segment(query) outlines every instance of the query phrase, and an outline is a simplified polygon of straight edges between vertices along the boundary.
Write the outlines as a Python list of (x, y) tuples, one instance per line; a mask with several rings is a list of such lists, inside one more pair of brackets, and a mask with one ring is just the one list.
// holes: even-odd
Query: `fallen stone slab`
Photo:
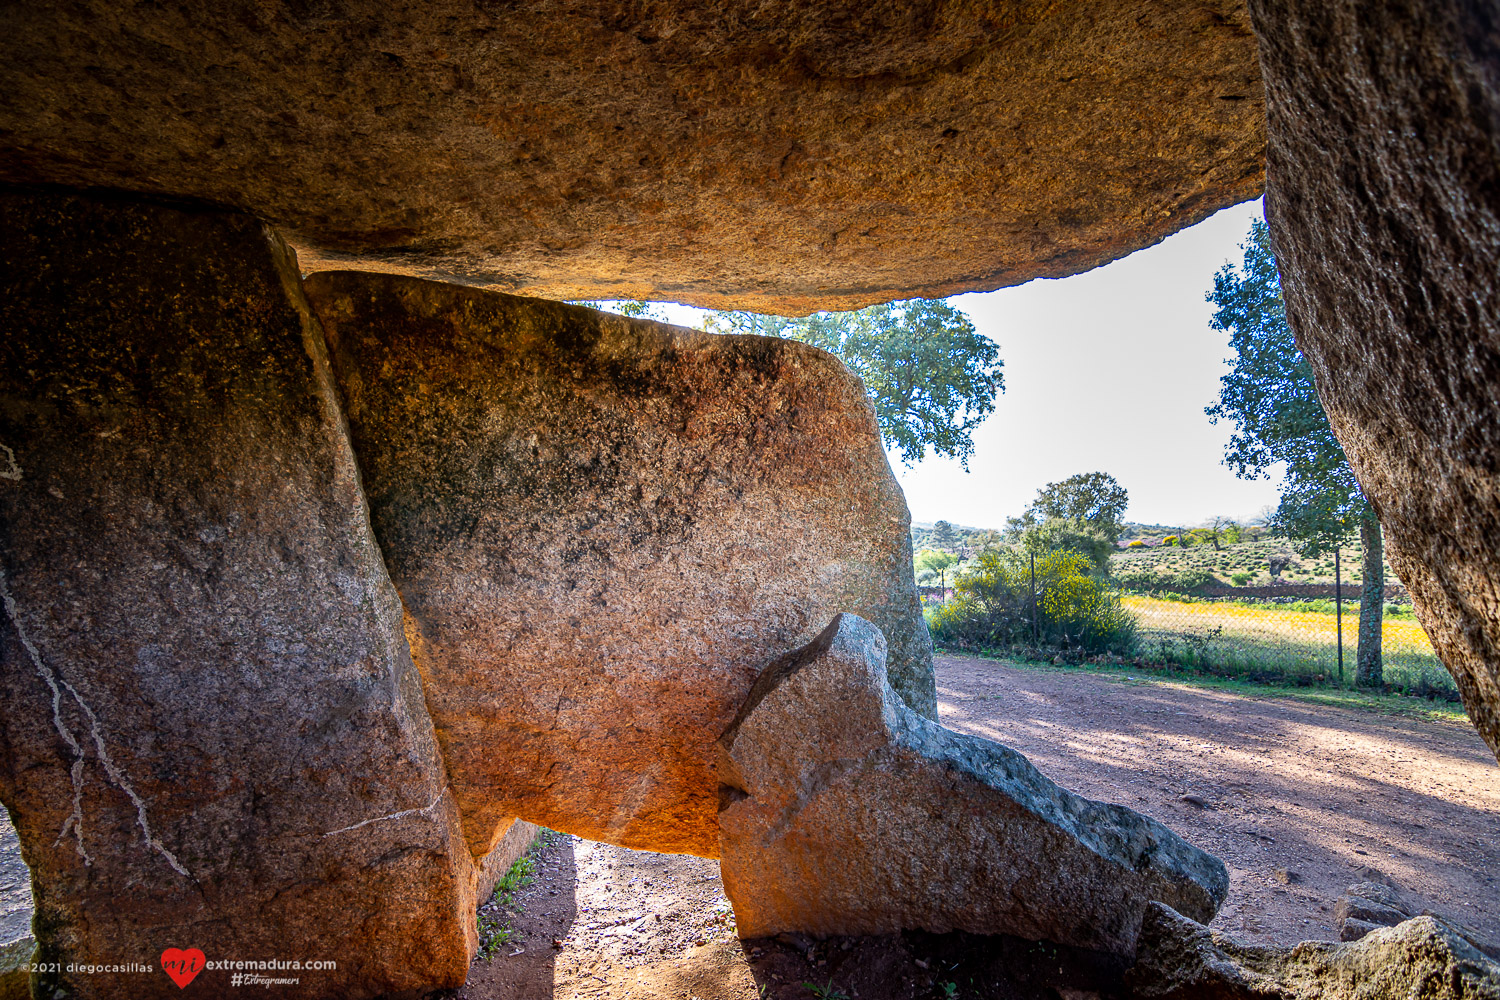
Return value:
[(1221, 861), (1183, 841), (1163, 825), (1121, 806), (1091, 801), (1057, 787), (1017, 752), (994, 742), (952, 731), (914, 713), (895, 696), (886, 679), (884, 638), (871, 622), (842, 613), (810, 644), (783, 658), (764, 672), (719, 744), (721, 869), (741, 937), (758, 938), (789, 931), (817, 935), (867, 935), (909, 930), (1008, 934), (1121, 955), (1133, 955), (1137, 930), (1149, 900), (1164, 900), (1210, 920), (1227, 893), (1228, 874)]
[(799, 343), (756, 336), (718, 336), (590, 310), (447, 284), (377, 274), (320, 273), (305, 286), (327, 333), (377, 537), (408, 616), (408, 634), (474, 854), (487, 852), (498, 824), (513, 815), (564, 832), (639, 849), (717, 855), (715, 744), (764, 666), (808, 641), (837, 610), (853, 609), (879, 623), (892, 639), (892, 684), (919, 711), (936, 714), (931, 645), (912, 580), (908, 509), (889, 466), (863, 385), (835, 357)]
[[(0, 199), (0, 549), (0, 797), (12, 816), (33, 882), (38, 956), (50, 969), (31, 983), (38, 996), (142, 998), (185, 995), (160, 969), (164, 948), (199, 949), (208, 960), (330, 960), (337, 968), (294, 972), (302, 997), (413, 995), (463, 983), (474, 944), (473, 873), (418, 678), (403, 638), (400, 605), (374, 542), (317, 323), (300, 294), (297, 261), (260, 221), (231, 213), (185, 210), (105, 197), (9, 191)], [(206, 969), (188, 987), (200, 996), (230, 996), (230, 971)], [(76, 966), (136, 963), (154, 971), (86, 974)]]
[(1306, 941), (1287, 949), (1246, 945), (1156, 902), (1145, 914), (1139, 941), (1138, 961), (1126, 976), (1134, 996), (1143, 1000), (1291, 1000), (1500, 1000), (1500, 966), (1478, 951), (1453, 928), (1432, 916), (1420, 916), (1390, 927), (1379, 928), (1352, 943)]

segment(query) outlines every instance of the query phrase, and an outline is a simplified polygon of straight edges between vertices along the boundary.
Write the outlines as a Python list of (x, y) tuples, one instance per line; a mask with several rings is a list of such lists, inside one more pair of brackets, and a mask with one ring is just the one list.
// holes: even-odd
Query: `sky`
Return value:
[[(948, 301), (968, 314), (978, 331), (999, 344), (1006, 386), (989, 418), (973, 434), (975, 449), (966, 474), (957, 461), (932, 457), (910, 468), (894, 453), (889, 458), (916, 521), (946, 520), (959, 525), (1000, 529), (1008, 516), (1018, 516), (1043, 485), (1078, 473), (1105, 471), (1129, 491), (1128, 521), (1192, 526), (1218, 514), (1245, 519), (1276, 503), (1279, 480), (1239, 480), (1221, 461), (1231, 427), (1211, 424), (1202, 410), (1217, 399), (1220, 377), (1227, 371), (1228, 335), (1209, 328), (1212, 307), (1203, 299), (1218, 268), (1243, 256), (1239, 248), (1262, 205), (1256, 201), (1227, 209), (1157, 245), (1081, 275), (1060, 279), (1038, 279), (1013, 288), (956, 296)], [(666, 305), (670, 321), (696, 326), (699, 310)]]

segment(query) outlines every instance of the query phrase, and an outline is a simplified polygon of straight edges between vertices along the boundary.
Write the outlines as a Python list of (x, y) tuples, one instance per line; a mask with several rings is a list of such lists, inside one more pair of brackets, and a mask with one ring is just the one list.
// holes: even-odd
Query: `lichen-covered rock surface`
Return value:
[(721, 871), (741, 937), (765, 937), (787, 932), (827, 935), (884, 934), (913, 929), (1011, 935), (1130, 956), (1146, 904), (1159, 899), (1210, 920), (1228, 891), (1228, 874), (1221, 861), (1186, 843), (1163, 825), (1121, 806), (1087, 800), (1055, 786), (1018, 753), (992, 741), (954, 732), (909, 710), (885, 682), (885, 640), (871, 623), (849, 614), (838, 616), (814, 641), (770, 667), (759, 679), (719, 746)]
[(1385, 529), (1387, 557), (1411, 594), (1419, 618), (1454, 678), (1476, 728), (1500, 757), (1500, 482), (1500, 283), (1493, 280), (1500, 244), (1500, 45), (1493, 8), (1480, 3), (1252, 0), (1266, 77), (1270, 133), (1268, 213), (1291, 326), (1312, 366), (1330, 422)]
[(309, 278), (306, 291), (327, 332), (377, 537), (407, 612), (408, 633), (474, 853), (487, 852), (498, 818), (514, 816), (578, 835), (643, 849), (717, 855), (715, 743), (765, 666), (811, 639), (835, 613), (848, 608), (877, 621), (891, 636), (893, 684), (919, 711), (936, 714), (931, 647), (912, 581), (908, 510), (887, 461), (864, 387), (834, 357), (804, 345), (774, 338), (717, 336), (575, 307), (402, 277), (324, 272)]
[(1126, 254), (1261, 191), (1265, 119), (1253, 38), (1243, 0), (1075, 0), (1066, 4), (988, 0), (775, 0), (768, 2), (386, 2), (142, 4), (123, 0), (58, 0), (6, 7), (0, 55), (0, 180), (118, 188), (196, 198), (249, 210), (287, 231), (307, 268), (368, 266), (558, 299), (649, 297), (786, 312), (856, 305), (917, 294), (936, 295), (1076, 273)]
[(1346, 943), (1306, 941), (1288, 949), (1245, 945), (1159, 904), (1153, 904), (1146, 913), (1140, 936), (1138, 960), (1126, 978), (1137, 1000), (1443, 1000), (1500, 1000), (1500, 967), (1471, 945), (1458, 932), (1433, 916), (1423, 916), (1372, 931), (1357, 941)]
[[(317, 324), (300, 294), (296, 261), (261, 222), (241, 216), (53, 194), (7, 192), (0, 202), (0, 634), (0, 796), (13, 818), (33, 878), (39, 959), (62, 967), (41, 977), (38, 995), (139, 998), (184, 995), (164, 973), (84, 974), (69, 965), (158, 963), (164, 947), (199, 948), (211, 959), (329, 959), (338, 969), (300, 972), (304, 994), (347, 998), (417, 994), (463, 983), (473, 942), (473, 875), (419, 682), (402, 637), (400, 607), (374, 542)], [(229, 971), (204, 970), (189, 987), (203, 995), (229, 995)]]

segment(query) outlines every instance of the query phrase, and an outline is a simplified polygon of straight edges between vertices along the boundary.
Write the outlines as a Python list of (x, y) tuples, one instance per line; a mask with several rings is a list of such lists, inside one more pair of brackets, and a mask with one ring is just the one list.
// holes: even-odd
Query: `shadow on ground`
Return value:
[(559, 836), (533, 854), (537, 880), (520, 892), (505, 915), (508, 943), (474, 964), (466, 988), (434, 996), (454, 1000), (553, 1000), (557, 998), (680, 998), (684, 1000), (837, 1000), (922, 1000), (963, 997), (1002, 1000), (1045, 1000), (1122, 997), (1123, 964), (1106, 956), (1006, 937), (925, 933), (817, 940), (798, 935), (742, 942), (736, 938), (715, 862), (689, 857), (653, 854)]
[(926, 1000), (930, 998), (985, 998), (989, 1000), (1046, 1000), (1125, 997), (1122, 977), (1127, 963), (1110, 956), (1005, 936), (987, 937), (959, 933), (947, 934), (907, 933), (900, 935), (812, 940), (793, 935), (745, 942), (746, 957), (762, 997), (789, 1000), (842, 994), (856, 1000)]
[(1339, 896), (1355, 881), (1385, 881), (1423, 908), (1474, 927), (1491, 940), (1500, 940), (1500, 911), (1490, 905), (1500, 886), (1500, 767), (1471, 725), (1270, 697), (1258, 698), (1138, 676), (1012, 666), (996, 661), (942, 655), (937, 662), (940, 710), (945, 726), (1000, 741), (1023, 752), (1050, 778), (1082, 795), (1129, 806), (1167, 824), (1184, 838), (1224, 859), (1232, 877), (1228, 900), (1212, 925), (1250, 943), (1288, 945), (1304, 939), (1337, 939), (1332, 912)]

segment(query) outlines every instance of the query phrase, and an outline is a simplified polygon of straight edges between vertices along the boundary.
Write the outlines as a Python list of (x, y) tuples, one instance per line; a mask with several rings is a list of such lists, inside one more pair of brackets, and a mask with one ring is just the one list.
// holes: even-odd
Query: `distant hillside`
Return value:
[(1175, 534), (1181, 534), (1184, 526), (1178, 525), (1150, 524), (1135, 522), (1126, 522), (1120, 538), (1127, 540), (1136, 538), (1157, 537)]
[[(953, 548), (959, 554), (971, 553), (998, 540), (999, 530), (991, 528), (982, 528), (952, 524), (958, 544)], [(934, 522), (913, 522), (911, 529), (913, 551), (937, 547), (933, 538)]]
[[(1135, 522), (1126, 522), (1120, 537), (1120, 545), (1123, 549), (1133, 541), (1140, 541), (1150, 548), (1160, 545), (1162, 539), (1192, 531), (1197, 525), (1175, 525)], [(963, 555), (995, 543), (1002, 529), (961, 525), (950, 522), (957, 539), (956, 551)], [(921, 521), (912, 523), (911, 532), (914, 551), (938, 547), (933, 540), (934, 522)], [(1246, 541), (1265, 537), (1265, 529), (1259, 526), (1247, 527)]]

